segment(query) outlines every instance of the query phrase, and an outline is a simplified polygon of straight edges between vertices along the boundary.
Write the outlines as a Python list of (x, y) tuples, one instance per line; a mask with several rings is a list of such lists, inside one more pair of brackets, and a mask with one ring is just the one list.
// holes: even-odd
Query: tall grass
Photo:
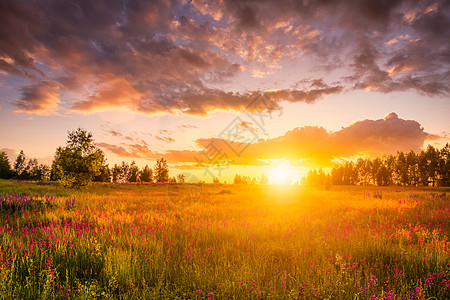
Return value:
[[(73, 192), (54, 186), (44, 186), (31, 183), (0, 183), (0, 192), (25, 192), (56, 195), (53, 205), (47, 209), (34, 209), (32, 205), (19, 211), (0, 210), (0, 299), (166, 299), (434, 299), (450, 299), (450, 213), (449, 196), (442, 191), (386, 188), (337, 188), (330, 190), (307, 190), (300, 187), (202, 185), (195, 197), (182, 197), (190, 192), (187, 185), (170, 186), (177, 193), (168, 193), (166, 185), (95, 185), (87, 189)], [(173, 199), (173, 194), (184, 199), (179, 202)]]

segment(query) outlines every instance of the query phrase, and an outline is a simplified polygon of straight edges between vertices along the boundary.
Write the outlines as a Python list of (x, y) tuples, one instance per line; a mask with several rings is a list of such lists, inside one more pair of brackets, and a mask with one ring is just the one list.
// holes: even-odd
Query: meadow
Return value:
[(424, 188), (333, 186), (326, 189), (309, 189), (299, 186), (254, 185), (122, 184), (96, 184), (81, 190), (64, 189), (55, 184), (17, 182), (1, 180), (0, 188), (0, 299), (450, 299), (450, 204), (449, 189), (430, 189)]

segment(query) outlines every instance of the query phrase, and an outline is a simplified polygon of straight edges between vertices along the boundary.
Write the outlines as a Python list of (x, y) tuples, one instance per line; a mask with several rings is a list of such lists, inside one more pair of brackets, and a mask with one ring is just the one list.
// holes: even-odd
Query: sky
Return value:
[(80, 127), (92, 132), (97, 146), (103, 150), (110, 166), (123, 161), (152, 166), (162, 156), (168, 161), (172, 176), (183, 172), (189, 179), (210, 181), (214, 178), (230, 182), (236, 173), (251, 176), (270, 175), (272, 182), (285, 173), (295, 182), (311, 168), (329, 168), (338, 162), (361, 156), (372, 157), (404, 151), (420, 151), (430, 144), (441, 147), (450, 140), (450, 1), (380, 0), (317, 1), (265, 0), (172, 1), (116, 0), (4, 0), (0, 5), (0, 151), (5, 151), (13, 160), (20, 149), (28, 156), (50, 164), (57, 146), (65, 146), (68, 132)]

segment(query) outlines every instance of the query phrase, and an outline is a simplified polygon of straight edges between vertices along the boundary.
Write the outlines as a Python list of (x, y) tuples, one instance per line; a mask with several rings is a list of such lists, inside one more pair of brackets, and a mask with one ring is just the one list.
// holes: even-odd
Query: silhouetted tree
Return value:
[(450, 186), (450, 145), (447, 143), (445, 147), (441, 149), (440, 153), (439, 154), (439, 161), (438, 165), (439, 171), (440, 176), (438, 180), (438, 184), (441, 186)]
[(139, 182), (140, 180), (140, 172), (139, 168), (135, 163), (133, 160), (129, 167), (128, 182)]
[(176, 176), (178, 177), (176, 178), (178, 183), (185, 183), (185, 176), (184, 174), (180, 174)]
[(43, 176), (40, 171), (38, 161), (37, 163), (37, 159), (33, 158), (35, 159), (30, 159), (27, 164), (28, 175), (26, 179), (35, 180), (41, 180), (41, 179)]
[(417, 162), (418, 170), (418, 176), (419, 184), (423, 186), (428, 186), (428, 161), (427, 157), (426, 152), (422, 150), (418, 156)]
[(18, 179), (28, 179), (29, 173), (28, 175), (28, 170), (26, 162), (26, 158), (24, 153), (23, 150), (21, 150), (15, 161), (14, 166), (14, 177)]
[(117, 182), (118, 182), (119, 175), (121, 171), (120, 172), (120, 167), (116, 164), (112, 167), (111, 172), (111, 178), (112, 182), (116, 183)]
[(6, 152), (0, 152), (0, 178), (7, 179), (11, 178), (12, 174), (12, 172), (9, 160), (7, 155)]
[(368, 172), (367, 163), (367, 162), (364, 158), (360, 157), (357, 161), (355, 166), (358, 174), (358, 179), (357, 184), (362, 185), (368, 185), (370, 182), (370, 172)]
[(312, 186), (327, 186), (331, 185), (332, 181), (332, 175), (327, 174), (321, 169), (318, 170), (314, 169), (313, 170), (309, 170), (306, 176), (302, 178), (301, 183), (303, 184), (301, 185)]
[(154, 168), (154, 178), (156, 182), (168, 182), (169, 180), (169, 171), (166, 160), (163, 158), (159, 158), (161, 159), (158, 159)]
[(395, 180), (397, 184), (405, 186), (408, 185), (408, 170), (407, 159), (403, 152), (398, 152), (395, 167)]
[[(428, 146), (426, 151), (421, 151), (418, 155), (412, 151), (406, 154), (399, 152), (395, 155), (384, 155), (382, 158), (378, 157), (372, 160), (368, 159), (359, 158), (356, 163), (349, 162), (333, 167), (331, 173), (332, 184), (350, 184), (405, 185), (414, 186), (419, 185), (426, 186), (430, 185), (435, 186), (450, 186), (450, 167), (449, 159), (450, 147), (448, 144), (440, 150), (432, 146)], [(315, 174), (311, 172), (310, 177), (314, 178)]]
[(406, 159), (407, 166), (408, 172), (408, 185), (411, 186), (415, 186), (417, 185), (419, 181), (418, 172), (417, 155), (412, 150), (407, 154)]
[(26, 179), (35, 180), (48, 180), (50, 177), (50, 168), (47, 166), (43, 164), (39, 164), (36, 158), (33, 158), (28, 161), (27, 167), (28, 173), (28, 178)]
[(236, 184), (243, 184), (247, 182), (244, 182), (244, 180), (243, 176), (239, 175), (240, 174), (235, 174), (234, 180), (233, 183)]
[(116, 179), (116, 182), (120, 183), (124, 183), (129, 182), (130, 172), (130, 167), (127, 162), (122, 161), (122, 163), (118, 166), (117, 171), (118, 171)]
[(153, 180), (153, 173), (152, 169), (147, 166), (149, 165), (147, 165), (142, 169), (141, 174), (141, 181), (144, 182), (152, 182)]
[(343, 166), (339, 165), (338, 165), (334, 167), (331, 172), (332, 180), (332, 184), (337, 185), (342, 185), (343, 183)]
[(439, 168), (439, 150), (437, 150), (432, 146), (430, 144), (427, 148), (426, 152), (427, 166), (427, 170), (428, 180), (431, 184), (432, 186), (436, 186), (438, 177), (440, 175), (438, 174)]

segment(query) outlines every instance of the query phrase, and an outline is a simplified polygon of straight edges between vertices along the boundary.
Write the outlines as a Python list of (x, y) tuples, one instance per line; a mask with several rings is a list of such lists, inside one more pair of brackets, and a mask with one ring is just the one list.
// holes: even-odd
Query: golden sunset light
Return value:
[(0, 299), (394, 299), (450, 299), (449, 243), (450, 129), (450, 0), (93, 0), (0, 0), (0, 233)]
[[(285, 159), (296, 169), (289, 170), (293, 182), (299, 181), (308, 168), (331, 168), (336, 160), (348, 159), (362, 151), (371, 157), (425, 149), (428, 144), (443, 146), (449, 141), (449, 90), (446, 34), (447, 8), (446, 2), (377, 4), (370, 1), (337, 3), (273, 1), (252, 2), (204, 1), (127, 1), (99, 2), (95, 5), (75, 2), (66, 7), (50, 2), (7, 1), (3, 4), (0, 55), (0, 118), (8, 129), (0, 132), (0, 146), (12, 163), (21, 149), (29, 157), (50, 165), (56, 148), (62, 144), (68, 131), (81, 127), (93, 133), (95, 142), (104, 153), (108, 167), (134, 161), (140, 168), (154, 164), (159, 157), (166, 158), (174, 176), (188, 171), (201, 180), (211, 183), (214, 178), (230, 182), (242, 167), (251, 167), (246, 175), (257, 177), (266, 172), (275, 172), (267, 160)], [(221, 160), (206, 154), (219, 148)], [(278, 181), (280, 175), (271, 175), (270, 182)]]

